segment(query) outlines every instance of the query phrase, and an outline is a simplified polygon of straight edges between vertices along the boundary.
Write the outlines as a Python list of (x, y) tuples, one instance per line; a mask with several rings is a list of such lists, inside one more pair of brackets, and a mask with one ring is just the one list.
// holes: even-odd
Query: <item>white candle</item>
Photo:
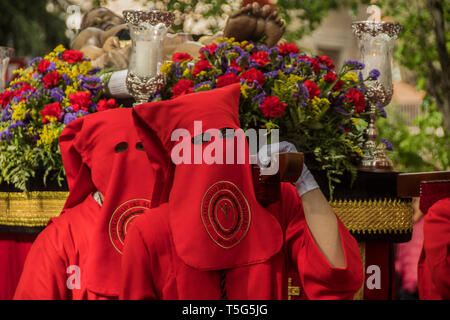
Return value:
[(374, 5), (370, 5), (367, 9), (367, 13), (371, 16), (368, 17), (368, 21), (373, 21), (373, 22), (377, 21), (381, 21), (381, 10), (378, 6)]
[(136, 50), (135, 62), (136, 60), (135, 72), (137, 76), (143, 77), (154, 76), (156, 73), (156, 58), (155, 54), (157, 49), (156, 46), (158, 44), (154, 41), (137, 40), (135, 48)]

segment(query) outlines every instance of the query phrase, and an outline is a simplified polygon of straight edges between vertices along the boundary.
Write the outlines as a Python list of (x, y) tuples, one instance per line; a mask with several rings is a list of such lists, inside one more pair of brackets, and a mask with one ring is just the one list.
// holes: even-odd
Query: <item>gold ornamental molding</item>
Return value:
[(36, 191), (27, 193), (19, 192), (0, 192), (0, 225), (16, 227), (45, 227), (47, 223), (50, 219), (59, 215), (65, 203), (68, 193), (69, 192), (43, 191)]
[[(330, 203), (335, 212), (346, 227), (354, 235), (378, 235), (407, 234), (412, 232), (412, 219), (413, 209), (410, 201), (397, 199), (393, 200), (335, 200)], [(0, 192), (0, 225), (7, 226), (32, 227), (45, 227), (49, 219), (59, 215), (68, 196), (68, 192), (62, 191), (37, 191), (28, 193), (14, 192)]]
[(349, 231), (354, 235), (393, 235), (408, 234), (412, 233), (413, 223), (412, 221), (413, 209), (411, 201), (396, 199), (382, 200), (335, 200), (329, 203), (337, 215)]

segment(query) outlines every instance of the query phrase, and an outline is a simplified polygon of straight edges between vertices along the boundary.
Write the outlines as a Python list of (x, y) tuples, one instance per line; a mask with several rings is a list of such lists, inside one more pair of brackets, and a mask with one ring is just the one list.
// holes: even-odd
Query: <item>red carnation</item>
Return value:
[(0, 94), (0, 106), (3, 108), (7, 107), (6, 106), (11, 100), (13, 96), (13, 94), (9, 91), (5, 91), (4, 93)]
[(40, 112), (42, 116), (43, 117), (42, 122), (46, 124), (50, 122), (50, 118), (54, 118), (59, 119), (62, 111), (61, 106), (59, 102), (55, 102), (44, 106), (44, 109)]
[(39, 73), (43, 73), (47, 70), (50, 65), (51, 62), (49, 60), (43, 59), (45, 60), (40, 61), (39, 65), (38, 63), (38, 67), (37, 69)]
[(348, 102), (354, 105), (355, 107), (355, 113), (360, 113), (364, 111), (365, 109), (365, 99), (363, 94), (358, 90), (354, 88), (353, 88), (348, 91), (344, 100), (344, 101)]
[(260, 51), (255, 53), (250, 56), (250, 59), (256, 63), (261, 67), (263, 67), (267, 64), (269, 63), (269, 56), (268, 52), (264, 51)]
[(286, 55), (292, 53), (297, 54), (299, 51), (299, 49), (295, 44), (291, 43), (286, 43), (282, 44), (279, 44), (278, 47), (278, 52), (283, 55)]
[(281, 102), (278, 97), (274, 96), (267, 96), (269, 97), (265, 97), (263, 102), (260, 106), (261, 111), (262, 109), (263, 115), (267, 118), (274, 118), (282, 116), (286, 107), (286, 104)]
[(330, 71), (322, 78), (326, 81), (330, 83), (332, 83), (337, 79), (337, 75), (334, 72)]
[(175, 98), (182, 95), (188, 94), (193, 92), (194, 82), (191, 80), (186, 79), (182, 79), (178, 81), (172, 88), (173, 93), (172, 98)]
[(99, 101), (97, 104), (97, 110), (98, 112), (116, 108), (118, 106), (114, 98), (107, 99), (105, 98), (100, 100)]
[(80, 110), (88, 111), (88, 108), (92, 102), (91, 99), (91, 93), (89, 92), (88, 92), (83, 91), (72, 94), (71, 95), (70, 93), (69, 98), (72, 109), (76, 112)]
[(329, 68), (332, 69), (334, 69), (335, 66), (334, 65), (331, 58), (327, 56), (317, 56), (318, 60)]
[(321, 92), (316, 83), (310, 80), (306, 80), (304, 83), (304, 84), (308, 91), (309, 95), (309, 99), (313, 99), (314, 97), (319, 96)]
[(83, 56), (83, 53), (75, 50), (67, 50), (63, 53), (62, 58), (63, 60), (71, 64), (73, 64), (82, 60)]
[(245, 80), (249, 83), (253, 83), (253, 81), (257, 81), (261, 87), (265, 82), (265, 78), (262, 72), (254, 68), (252, 68), (245, 71), (240, 75), (240, 79), (244, 79)]
[(212, 44), (204, 47), (200, 49), (200, 55), (201, 59), (206, 59), (206, 58), (203, 53), (206, 52), (208, 52), (209, 55), (214, 55), (217, 50), (218, 46), (216, 43), (214, 43)]
[(239, 77), (234, 73), (230, 72), (220, 76), (217, 80), (217, 86), (218, 88), (235, 83), (239, 82)]
[(309, 61), (311, 64), (315, 73), (319, 73), (320, 69), (320, 65), (318, 61), (316, 59), (306, 56), (303, 56), (299, 57), (299, 60)]
[(58, 82), (62, 77), (56, 70), (45, 75), (42, 80), (44, 80), (43, 81), (45, 88), (49, 88), (53, 86), (56, 86)]
[(208, 61), (206, 60), (199, 60), (195, 65), (193, 71), (193, 76), (195, 76), (202, 71), (208, 69), (212, 67)]
[(234, 69), (238, 72), (241, 72), (242, 70), (242, 68), (238, 65), (236, 61), (238, 59), (234, 59), (233, 62), (232, 60), (229, 66), (229, 68), (233, 68)]
[[(326, 81), (330, 83), (336, 82), (337, 76), (334, 72), (330, 71), (322, 78)], [(338, 80), (334, 86), (333, 85), (333, 90), (337, 91), (342, 89), (343, 85), (343, 81), (342, 80)]]
[(181, 61), (185, 61), (187, 60), (189, 61), (193, 59), (194, 58), (187, 53), (177, 52), (175, 53), (174, 53), (172, 57), (172, 61), (177, 62)]

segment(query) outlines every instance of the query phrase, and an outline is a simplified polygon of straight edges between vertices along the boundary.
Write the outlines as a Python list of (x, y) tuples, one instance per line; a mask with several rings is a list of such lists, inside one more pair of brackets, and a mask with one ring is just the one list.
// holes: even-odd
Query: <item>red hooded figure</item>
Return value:
[[(119, 293), (121, 260), (125, 236), (132, 221), (145, 210), (152, 206), (152, 196), (158, 197), (152, 192), (155, 188), (155, 167), (151, 165), (134, 127), (131, 109), (115, 109), (84, 116), (69, 123), (60, 136), (60, 147), (70, 192), (64, 208), (60, 216), (51, 220), (48, 225), (37, 238), (30, 251), (14, 299), (116, 299)], [(146, 145), (150, 154), (153, 154), (151, 138), (147, 137)]]
[[(135, 108), (135, 115), (147, 129), (156, 133), (176, 164), (173, 175), (173, 182), (167, 202), (137, 218), (128, 234), (124, 248), (121, 299), (287, 299), (287, 261), (292, 261), (296, 265), (301, 280), (304, 298), (344, 298), (351, 299), (362, 283), (362, 268), (357, 243), (339, 221), (339, 227), (346, 260), (346, 269), (332, 268), (317, 246), (308, 229), (297, 190), (291, 184), (281, 184), (282, 200), (265, 208), (259, 204), (255, 196), (249, 154), (249, 148), (243, 132), (239, 128), (238, 112), (240, 85), (236, 84), (213, 90), (186, 95), (172, 100), (141, 105)], [(223, 136), (213, 133), (226, 128), (235, 130)], [(175, 129), (184, 129), (193, 140), (184, 138), (182, 131)], [(215, 163), (207, 156), (214, 155)], [(175, 160), (178, 156), (185, 160), (181, 161)], [(198, 120), (203, 121), (199, 130)]]
[(431, 181), (421, 184), (420, 210), (425, 214), (423, 226), (424, 239), (423, 246), (418, 265), (418, 280), (419, 298), (422, 300), (450, 300), (450, 181)]

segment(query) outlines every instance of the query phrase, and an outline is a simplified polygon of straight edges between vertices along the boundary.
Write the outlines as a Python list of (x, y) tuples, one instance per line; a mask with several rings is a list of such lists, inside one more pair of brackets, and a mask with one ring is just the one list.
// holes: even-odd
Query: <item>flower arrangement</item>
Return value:
[(49, 176), (60, 184), (64, 178), (64, 172), (58, 143), (58, 139), (65, 125), (77, 118), (91, 113), (118, 107), (115, 99), (107, 99), (103, 97), (103, 84), (97, 69), (93, 68), (90, 61), (84, 58), (81, 52), (66, 49), (62, 46), (58, 46), (50, 53), (43, 58), (39, 57), (32, 60), (26, 67), (15, 71), (16, 77), (10, 82), (6, 91), (0, 95), (0, 182), (5, 182), (23, 190), (27, 190), (27, 183), (32, 178), (36, 177), (36, 172), (43, 171), (42, 179), (45, 185)]
[[(366, 101), (364, 97), (365, 81), (375, 80), (379, 75), (379, 70), (372, 70), (367, 78), (363, 79), (361, 71), (365, 66), (360, 62), (347, 60), (340, 71), (336, 71), (332, 60), (326, 56), (312, 57), (301, 53), (296, 44), (286, 43), (270, 48), (262, 44), (247, 42), (235, 42), (234, 39), (221, 38), (208, 46), (201, 48), (197, 60), (185, 53), (175, 53), (170, 61), (165, 63), (160, 71), (166, 75), (166, 85), (162, 92), (154, 97), (154, 101), (159, 100), (171, 99), (184, 94), (221, 87), (233, 83), (241, 83), (240, 118), (242, 128), (267, 128), (269, 133), (275, 128), (279, 128), (280, 138), (294, 143), (299, 151), (304, 153), (310, 169), (325, 171), (327, 176), (331, 195), (335, 183), (340, 183), (339, 176), (347, 172), (351, 173), (354, 180), (357, 172), (356, 165), (362, 156), (363, 132), (367, 125)], [(382, 108), (378, 108), (377, 113), (384, 114)]]

